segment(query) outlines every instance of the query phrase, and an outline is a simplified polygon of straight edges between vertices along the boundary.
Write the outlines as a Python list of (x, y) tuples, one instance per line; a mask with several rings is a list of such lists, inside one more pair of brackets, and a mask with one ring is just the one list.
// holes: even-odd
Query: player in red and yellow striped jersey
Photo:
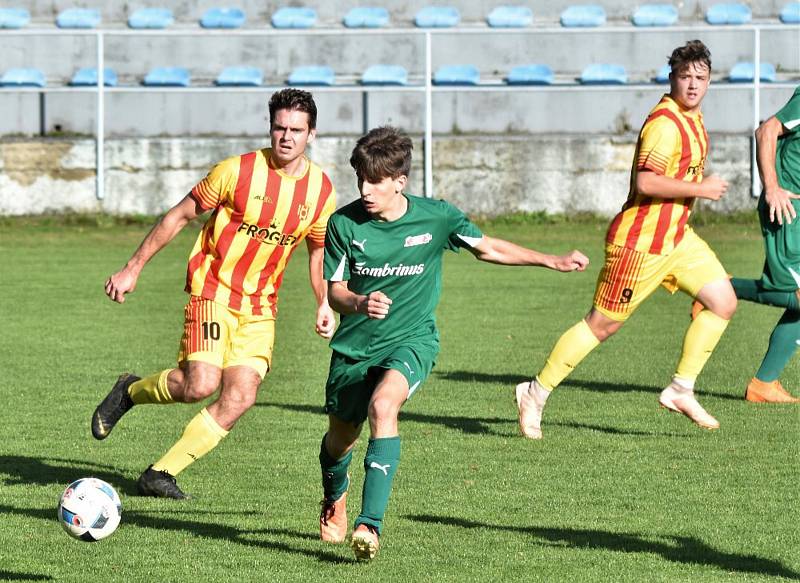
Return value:
[(716, 176), (703, 177), (708, 151), (708, 139), (700, 109), (709, 84), (711, 69), (710, 53), (701, 41), (691, 41), (675, 49), (670, 57), (670, 90), (651, 111), (640, 132), (632, 167), (629, 196), (621, 211), (611, 222), (606, 239), (606, 260), (599, 276), (592, 309), (585, 318), (564, 333), (557, 342), (540, 373), (530, 382), (519, 384), (516, 389), (520, 427), (526, 438), (541, 438), (541, 415), (548, 396), (593, 349), (616, 332), (641, 303), (661, 285), (674, 292), (680, 289), (698, 300), (705, 308), (690, 325), (685, 336), (681, 357), (670, 385), (661, 392), (659, 403), (669, 410), (682, 413), (702, 428), (715, 429), (720, 425), (694, 398), (694, 383), (719, 340), (736, 308), (736, 298), (726, 273), (713, 251), (687, 224), (695, 198), (718, 200), (726, 193), (727, 182)]
[(215, 447), (256, 400), (257, 389), (270, 368), (278, 294), (286, 264), (302, 240), (307, 242), (311, 285), (317, 301), (316, 332), (324, 338), (331, 338), (335, 324), (322, 274), (326, 224), (335, 207), (335, 191), (327, 175), (305, 156), (306, 145), (315, 139), (317, 108), (310, 93), (288, 88), (272, 95), (269, 103), (271, 147), (226, 159), (221, 162), (154, 226), (124, 268), (106, 280), (106, 293), (113, 301), (124, 303), (125, 294), (134, 291), (142, 267), (192, 219), (211, 211), (189, 257), (186, 286), (190, 298), (185, 310), (185, 324), (178, 357), (178, 368), (164, 370), (143, 379), (124, 373), (92, 415), (92, 433), (98, 439), (105, 439), (123, 414), (136, 404), (195, 402), (210, 396), (221, 386), (218, 398), (191, 420), (177, 444), (139, 477), (138, 490), (143, 495), (184, 498), (174, 476)]

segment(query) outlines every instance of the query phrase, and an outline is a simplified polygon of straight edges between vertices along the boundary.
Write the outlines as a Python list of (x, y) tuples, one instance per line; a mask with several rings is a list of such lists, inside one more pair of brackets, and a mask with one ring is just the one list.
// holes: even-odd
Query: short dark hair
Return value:
[(359, 179), (372, 183), (377, 183), (387, 178), (395, 179), (403, 175), (408, 176), (410, 172), (413, 145), (411, 140), (406, 133), (399, 129), (391, 126), (383, 126), (371, 130), (357, 141), (350, 158), (350, 164), (355, 171)]
[(287, 88), (276, 92), (271, 96), (268, 105), (270, 117), (270, 127), (274, 123), (274, 119), (278, 110), (294, 110), (305, 112), (308, 116), (308, 121), (309, 129), (316, 129), (317, 109), (312, 94), (306, 91), (292, 88)]
[(675, 49), (669, 58), (668, 63), (672, 72), (679, 72), (693, 62), (699, 62), (705, 64), (710, 72), (711, 68), (711, 52), (701, 40), (693, 40), (688, 42), (683, 46)]

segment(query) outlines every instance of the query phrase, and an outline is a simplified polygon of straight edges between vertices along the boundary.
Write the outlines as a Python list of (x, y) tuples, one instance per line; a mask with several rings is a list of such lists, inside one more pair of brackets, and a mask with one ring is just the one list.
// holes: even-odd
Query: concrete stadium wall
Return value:
[[(71, 212), (104, 212), (118, 215), (159, 214), (183, 197), (217, 160), (264, 146), (263, 140), (255, 139), (124, 139), (108, 141), (104, 201), (95, 199), (95, 145), (93, 140), (44, 139), (40, 140), (17, 139), (0, 142), (0, 216)], [(559, 213), (591, 212), (610, 216), (617, 212), (627, 196), (630, 167), (637, 135), (628, 133), (620, 136), (441, 136), (434, 141), (434, 188), (436, 197), (449, 200), (470, 214), (490, 216), (517, 211)], [(708, 172), (720, 174), (730, 182), (729, 192), (723, 201), (705, 206), (721, 213), (754, 208), (754, 201), (750, 196), (750, 137), (712, 134)], [(340, 205), (357, 197), (356, 183), (347, 161), (355, 141), (350, 137), (322, 137), (316, 140), (309, 154), (328, 172), (339, 193)], [(408, 192), (422, 193), (422, 144), (415, 138), (415, 159)]]

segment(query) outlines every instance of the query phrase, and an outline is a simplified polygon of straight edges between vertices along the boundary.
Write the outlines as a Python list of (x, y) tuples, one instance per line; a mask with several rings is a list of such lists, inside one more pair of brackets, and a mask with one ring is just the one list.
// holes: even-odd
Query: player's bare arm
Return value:
[(546, 254), (517, 245), (509, 241), (484, 235), (480, 242), (474, 247), (469, 248), (476, 258), (482, 261), (503, 265), (542, 266), (551, 269), (564, 272), (585, 270), (589, 263), (588, 258), (579, 251), (574, 250), (567, 254), (562, 256)]
[(702, 198), (717, 201), (727, 192), (728, 182), (716, 175), (707, 176), (700, 182), (689, 182), (669, 177), (647, 170), (639, 170), (636, 177), (636, 189), (639, 194), (662, 199), (687, 198)]
[(344, 315), (358, 313), (366, 315), (372, 319), (384, 319), (388, 315), (392, 300), (381, 291), (372, 292), (367, 295), (357, 294), (348, 289), (347, 282), (329, 282), (328, 289), (328, 296), (331, 307), (337, 312)]
[(167, 212), (155, 225), (144, 239), (136, 251), (122, 269), (109, 277), (105, 283), (105, 292), (111, 300), (120, 303), (124, 303), (126, 294), (134, 291), (139, 276), (144, 266), (156, 253), (162, 249), (192, 220), (204, 212), (202, 208), (191, 195), (187, 194), (184, 198)]
[(309, 278), (311, 285), (317, 304), (315, 327), (316, 333), (323, 338), (328, 339), (332, 337), (335, 327), (335, 315), (328, 302), (327, 295), (327, 286), (323, 276), (324, 247), (316, 246), (307, 238), (307, 244), (309, 260)]
[(776, 171), (776, 158), (777, 140), (785, 131), (783, 124), (773, 115), (758, 127), (755, 133), (757, 146), (757, 164), (764, 189), (765, 199), (769, 209), (769, 217), (771, 222), (777, 221), (781, 226), (784, 220), (790, 224), (797, 215), (790, 199), (800, 199), (800, 195), (791, 192), (780, 187)]

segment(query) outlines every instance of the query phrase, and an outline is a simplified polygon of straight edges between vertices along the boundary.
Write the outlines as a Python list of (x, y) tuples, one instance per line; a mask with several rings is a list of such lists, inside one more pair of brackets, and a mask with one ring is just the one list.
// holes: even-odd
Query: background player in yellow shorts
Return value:
[(174, 446), (138, 478), (139, 494), (184, 499), (174, 476), (215, 447), (256, 400), (258, 387), (270, 367), (278, 293), (286, 264), (295, 248), (305, 239), (308, 247), (311, 285), (317, 301), (316, 330), (321, 337), (331, 337), (336, 319), (327, 302), (326, 284), (321, 277), (327, 219), (335, 209), (335, 191), (327, 175), (305, 156), (305, 147), (315, 138), (317, 109), (310, 93), (290, 88), (274, 93), (269, 102), (271, 147), (223, 160), (154, 226), (123, 269), (108, 278), (104, 288), (110, 299), (122, 304), (126, 293), (134, 291), (139, 274), (147, 261), (171, 241), (188, 222), (207, 211), (213, 211), (198, 237), (188, 261), (186, 291), (191, 295), (185, 310), (185, 327), (178, 358), (179, 368), (166, 369), (144, 378), (124, 373), (94, 412), (91, 431), (96, 439), (105, 439), (123, 414), (135, 405), (150, 403), (197, 402), (212, 395), (222, 385), (218, 398), (191, 420)]
[(550, 394), (593, 349), (617, 331), (640, 303), (662, 284), (673, 292), (680, 289), (698, 300), (705, 308), (690, 325), (684, 339), (682, 354), (672, 381), (661, 393), (659, 401), (664, 408), (684, 414), (701, 427), (715, 430), (720, 424), (700, 406), (694, 396), (695, 381), (725, 329), (736, 308), (736, 298), (725, 271), (712, 251), (686, 224), (696, 198), (718, 200), (726, 192), (727, 182), (715, 176), (704, 177), (703, 172), (708, 153), (708, 138), (700, 109), (709, 84), (711, 69), (710, 53), (703, 43), (696, 40), (674, 50), (670, 57), (670, 90), (651, 111), (641, 130), (633, 162), (630, 193), (621, 211), (611, 222), (606, 239), (606, 262), (599, 276), (593, 306), (586, 317), (563, 334), (554, 347), (543, 369), (532, 381), (518, 384), (516, 394), (521, 432), (528, 438), (541, 439), (541, 417), (545, 403)]

